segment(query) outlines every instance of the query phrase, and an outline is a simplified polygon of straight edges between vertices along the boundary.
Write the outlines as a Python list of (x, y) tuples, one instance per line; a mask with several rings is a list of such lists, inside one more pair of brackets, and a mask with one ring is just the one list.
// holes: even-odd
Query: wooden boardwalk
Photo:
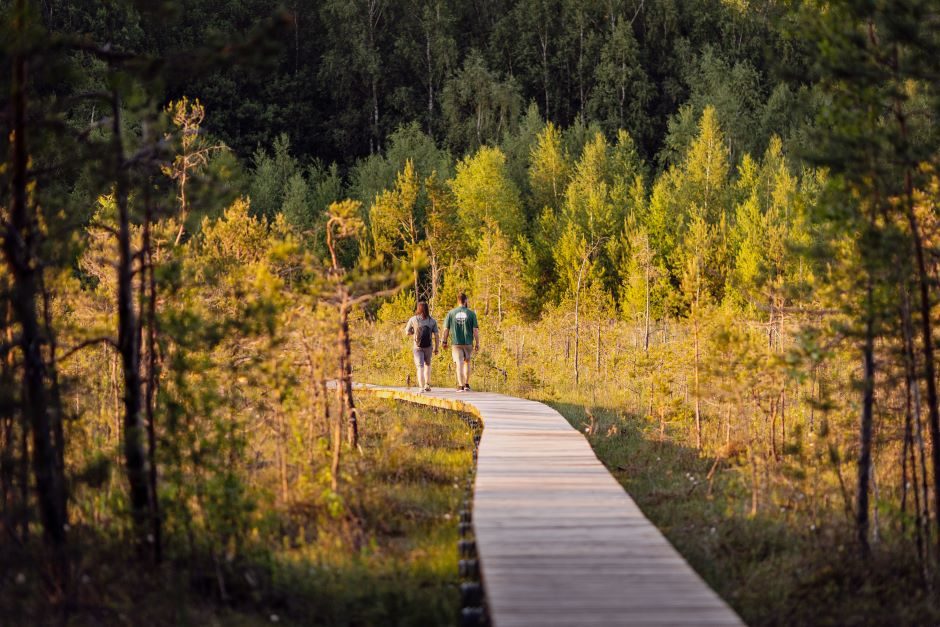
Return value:
[(492, 393), (443, 391), (421, 394), (402, 388), (367, 387), (375, 395), (474, 413), (482, 419), (484, 427), (478, 453), (472, 516), (483, 585), (491, 620), (496, 627), (647, 625), (742, 625), (740, 618), (713, 592), (648, 520), (594, 454), (586, 439), (556, 411), (541, 403)]

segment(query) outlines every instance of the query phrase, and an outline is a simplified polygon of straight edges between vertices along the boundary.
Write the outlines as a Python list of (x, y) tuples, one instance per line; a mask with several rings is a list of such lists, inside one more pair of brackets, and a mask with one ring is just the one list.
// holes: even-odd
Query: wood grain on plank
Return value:
[(400, 388), (358, 386), (377, 396), (470, 413), (481, 419), (484, 427), (478, 453), (473, 504), (473, 526), (489, 613), (495, 627), (535, 626), (696, 625), (742, 625), (738, 615), (710, 588), (645, 517), (627, 493), (598, 460), (586, 439), (556, 411), (541, 403), (492, 393), (435, 390), (427, 394)]

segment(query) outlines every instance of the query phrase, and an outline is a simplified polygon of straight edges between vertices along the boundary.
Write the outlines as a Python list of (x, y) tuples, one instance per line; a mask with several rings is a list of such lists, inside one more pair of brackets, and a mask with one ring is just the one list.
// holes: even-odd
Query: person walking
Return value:
[(438, 354), (439, 336), (439, 329), (436, 320), (430, 316), (428, 304), (423, 301), (417, 304), (415, 315), (408, 320), (405, 329), (405, 335), (413, 337), (413, 351), (414, 361), (417, 371), (417, 382), (419, 391), (430, 392), (432, 388), (430, 384), (432, 355)]
[(470, 391), (469, 381), (471, 370), (470, 363), (474, 350), (479, 351), (479, 328), (476, 313), (467, 306), (468, 302), (467, 295), (461, 291), (458, 297), (458, 305), (447, 314), (445, 320), (442, 347), (447, 349), (449, 335), (453, 334), (452, 354), (456, 367), (457, 391)]

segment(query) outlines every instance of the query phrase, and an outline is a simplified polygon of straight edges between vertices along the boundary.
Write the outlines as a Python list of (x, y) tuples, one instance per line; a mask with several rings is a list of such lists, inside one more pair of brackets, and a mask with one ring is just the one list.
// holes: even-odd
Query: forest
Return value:
[[(585, 434), (600, 459), (696, 570), (750, 624), (932, 624), (940, 618), (940, 406), (936, 352), (940, 266), (940, 6), (929, 0), (287, 0), (0, 0), (1, 123), (0, 211), (0, 624), (453, 624), (457, 615), (456, 519), (479, 425), (471, 419), (396, 406), (353, 393), (355, 383), (411, 384), (414, 374), (403, 326), (421, 300), (439, 322), (464, 291), (480, 319), (482, 348), (474, 363), (476, 387), (548, 402)], [(433, 386), (453, 386), (453, 363), (434, 359)]]

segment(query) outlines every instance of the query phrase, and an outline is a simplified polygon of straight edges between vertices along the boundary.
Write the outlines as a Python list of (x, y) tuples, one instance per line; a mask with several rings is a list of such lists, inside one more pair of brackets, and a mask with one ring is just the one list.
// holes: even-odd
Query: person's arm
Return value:
[(432, 336), (434, 344), (434, 354), (437, 354), (439, 351), (439, 342), (440, 338), (439, 327), (435, 324)]
[(442, 343), (442, 347), (446, 349), (448, 344), (448, 340), (451, 322), (451, 318), (449, 312), (445, 319), (443, 336)]
[(405, 328), (404, 333), (407, 336), (413, 335), (415, 331), (413, 327), (413, 318), (409, 318)]

